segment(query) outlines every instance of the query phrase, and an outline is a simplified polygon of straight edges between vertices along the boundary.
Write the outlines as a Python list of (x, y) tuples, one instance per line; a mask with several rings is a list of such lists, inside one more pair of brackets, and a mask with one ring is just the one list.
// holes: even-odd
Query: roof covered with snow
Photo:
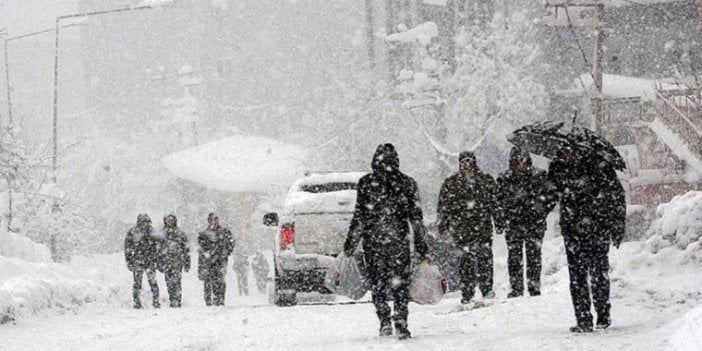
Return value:
[[(628, 98), (637, 97), (644, 101), (652, 101), (656, 99), (656, 89), (657, 87), (663, 90), (676, 89), (682, 88), (679, 84), (665, 83), (660, 81), (610, 74), (603, 74), (603, 93), (606, 97), (617, 98)], [(574, 80), (574, 92), (581, 93), (585, 90), (589, 92), (594, 91), (594, 81), (592, 75), (588, 73), (582, 75)]]
[(293, 182), (304, 174), (304, 161), (308, 152), (304, 147), (258, 136), (236, 135), (202, 145), (166, 156), (163, 160), (164, 166), (180, 178), (200, 184), (207, 188), (230, 192), (257, 192), (268, 193), (281, 189), (287, 189)]

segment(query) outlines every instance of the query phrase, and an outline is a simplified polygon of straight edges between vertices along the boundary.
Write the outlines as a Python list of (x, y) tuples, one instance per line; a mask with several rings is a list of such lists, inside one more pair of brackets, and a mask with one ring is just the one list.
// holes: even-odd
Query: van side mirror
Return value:
[(266, 213), (263, 217), (263, 222), (262, 222), (264, 226), (277, 227), (278, 225), (279, 220), (278, 215), (277, 213)]

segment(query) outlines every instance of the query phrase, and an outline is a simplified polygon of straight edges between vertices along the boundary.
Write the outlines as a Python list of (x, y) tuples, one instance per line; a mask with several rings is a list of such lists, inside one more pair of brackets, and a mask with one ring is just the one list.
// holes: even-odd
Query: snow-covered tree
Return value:
[[(431, 112), (440, 122), (432, 128), (427, 128), (430, 137), (440, 154), (444, 153), (444, 148), (455, 153), (464, 149), (477, 149), (502, 150), (503, 155), (509, 146), (505, 137), (509, 132), (526, 123), (543, 118), (547, 102), (546, 90), (538, 75), (545, 69), (542, 52), (536, 39), (538, 26), (525, 11), (518, 11), (506, 17), (498, 13), (487, 28), (477, 27), (466, 27), (455, 37), (457, 60), (455, 72), (445, 65), (438, 64), (432, 57), (437, 50), (432, 43), (417, 41), (417, 50), (421, 68), (415, 72), (408, 70), (403, 72), (399, 89), (404, 95), (404, 103), (417, 111), (427, 110), (427, 106), (431, 107)], [(499, 158), (496, 163), (504, 163)], [(495, 169), (501, 166), (492, 164)]]

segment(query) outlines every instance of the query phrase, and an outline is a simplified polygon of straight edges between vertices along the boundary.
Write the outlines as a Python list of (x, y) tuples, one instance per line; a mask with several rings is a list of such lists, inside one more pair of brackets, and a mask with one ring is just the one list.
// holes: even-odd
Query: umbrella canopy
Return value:
[(581, 126), (577, 125), (548, 121), (524, 126), (516, 130), (511, 134), (507, 136), (508, 141), (524, 151), (554, 159), (559, 157), (560, 150), (566, 146), (576, 147), (590, 157), (598, 157), (609, 163), (615, 170), (622, 170), (626, 168), (625, 162), (614, 146), (603, 137), (591, 130)]

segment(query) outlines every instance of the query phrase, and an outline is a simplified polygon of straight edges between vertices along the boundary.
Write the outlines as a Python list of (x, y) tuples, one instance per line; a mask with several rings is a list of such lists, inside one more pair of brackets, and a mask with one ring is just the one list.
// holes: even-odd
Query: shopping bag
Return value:
[(333, 265), (327, 271), (325, 277), (325, 287), (336, 294), (346, 296), (353, 300), (357, 300), (363, 297), (369, 288), (369, 282), (364, 267), (353, 257), (349, 257), (342, 253), (336, 257)]
[(428, 263), (423, 261), (416, 268), (413, 273), (412, 280), (410, 287), (410, 298), (419, 304), (437, 304), (441, 299), (447, 290), (447, 280), (440, 272), (437, 266)]

